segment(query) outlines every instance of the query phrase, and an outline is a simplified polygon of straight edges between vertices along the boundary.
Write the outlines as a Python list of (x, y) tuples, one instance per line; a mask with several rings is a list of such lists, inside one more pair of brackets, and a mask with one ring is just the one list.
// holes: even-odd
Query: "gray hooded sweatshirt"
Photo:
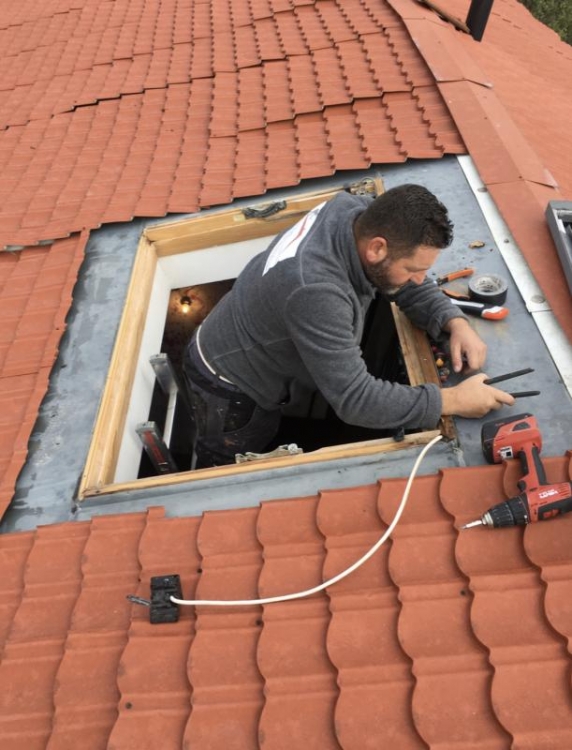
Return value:
[[(440, 388), (433, 384), (412, 387), (380, 380), (368, 373), (360, 348), (366, 311), (376, 293), (361, 264), (353, 234), (353, 222), (372, 199), (342, 192), (314, 209), (293, 227), (276, 237), (266, 250), (252, 259), (238, 277), (233, 288), (207, 317), (200, 330), (201, 349), (207, 361), (219, 374), (228, 379), (265, 409), (273, 411), (289, 401), (294, 381), (321, 392), (340, 419), (349, 424), (379, 429), (403, 427), (428, 429), (436, 426), (441, 414)], [(453, 317), (464, 317), (431, 280), (427, 279), (421, 284), (408, 283), (392, 298), (412, 321), (436, 339), (441, 335), (443, 326)]]

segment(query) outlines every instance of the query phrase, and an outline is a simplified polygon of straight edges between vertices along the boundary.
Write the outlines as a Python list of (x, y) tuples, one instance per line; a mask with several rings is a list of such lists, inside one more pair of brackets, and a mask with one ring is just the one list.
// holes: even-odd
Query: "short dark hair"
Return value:
[(453, 237), (453, 225), (448, 216), (448, 210), (431, 192), (421, 185), (405, 184), (390, 189), (376, 198), (356, 220), (354, 228), (357, 239), (367, 239), (378, 236), (382, 237), (387, 241), (390, 257), (405, 257), (413, 253), (418, 245), (425, 245), (441, 249), (451, 244)]

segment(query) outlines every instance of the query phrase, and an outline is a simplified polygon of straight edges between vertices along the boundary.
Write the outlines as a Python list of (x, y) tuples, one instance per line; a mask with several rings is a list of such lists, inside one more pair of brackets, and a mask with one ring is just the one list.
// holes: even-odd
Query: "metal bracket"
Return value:
[(242, 212), (245, 218), (255, 218), (262, 219), (267, 218), (283, 210), (287, 207), (286, 201), (282, 200), (280, 201), (276, 201), (259, 208), (249, 207), (242, 209)]
[(363, 196), (366, 195), (370, 195), (377, 196), (379, 191), (375, 182), (372, 178), (365, 178), (358, 182), (351, 183), (347, 189), (350, 194)]
[(299, 448), (294, 442), (293, 444), (282, 445), (270, 452), (266, 453), (258, 453), (248, 452), (244, 454), (235, 454), (235, 460), (237, 464), (279, 457), (291, 456), (303, 453), (303, 449)]

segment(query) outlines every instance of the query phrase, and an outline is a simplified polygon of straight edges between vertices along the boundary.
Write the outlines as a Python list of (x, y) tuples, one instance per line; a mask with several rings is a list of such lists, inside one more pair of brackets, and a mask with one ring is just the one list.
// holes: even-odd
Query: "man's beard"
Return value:
[(371, 283), (375, 286), (378, 291), (385, 295), (390, 296), (395, 295), (404, 285), (397, 286), (391, 283), (389, 277), (391, 265), (391, 260), (387, 257), (375, 264), (367, 263), (365, 268), (366, 274)]

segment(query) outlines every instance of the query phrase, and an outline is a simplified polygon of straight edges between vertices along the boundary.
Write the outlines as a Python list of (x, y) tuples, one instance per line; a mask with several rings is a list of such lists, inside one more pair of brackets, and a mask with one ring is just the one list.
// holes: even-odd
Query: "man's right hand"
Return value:
[(442, 401), (442, 415), (453, 415), (470, 418), (479, 418), (485, 416), (489, 411), (499, 409), (505, 405), (514, 405), (515, 399), (509, 393), (483, 383), (489, 377), (482, 372), (466, 379), (456, 386), (441, 389)]

